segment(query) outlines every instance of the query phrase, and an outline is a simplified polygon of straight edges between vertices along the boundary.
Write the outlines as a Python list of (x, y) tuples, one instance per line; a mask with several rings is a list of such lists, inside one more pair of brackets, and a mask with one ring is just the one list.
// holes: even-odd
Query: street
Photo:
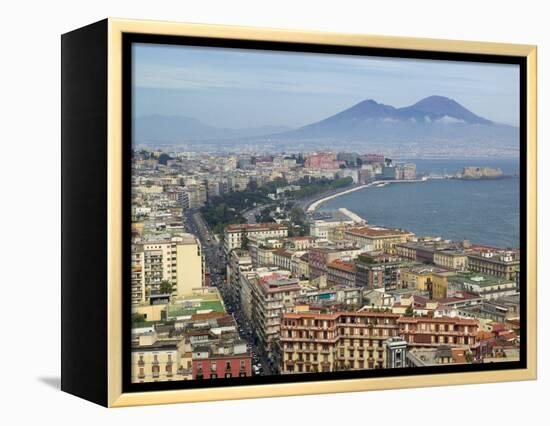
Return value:
[(232, 294), (228, 287), (226, 280), (226, 272), (227, 258), (223, 247), (217, 239), (213, 235), (199, 212), (195, 211), (190, 211), (185, 213), (185, 225), (188, 232), (197, 236), (200, 240), (207, 270), (210, 275), (210, 285), (218, 288), (223, 300), (224, 305), (228, 314), (232, 315), (237, 325), (239, 335), (242, 339), (247, 341), (247, 346), (252, 356), (253, 375), (270, 375), (272, 371), (270, 364), (264, 350), (257, 346), (256, 337), (251, 326), (242, 313), (238, 301), (233, 300)]

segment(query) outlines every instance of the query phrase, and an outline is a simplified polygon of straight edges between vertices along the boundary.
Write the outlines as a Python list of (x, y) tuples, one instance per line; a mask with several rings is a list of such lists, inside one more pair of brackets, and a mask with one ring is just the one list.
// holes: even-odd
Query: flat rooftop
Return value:
[(498, 284), (514, 283), (514, 281), (502, 279), (494, 276), (473, 272), (461, 272), (447, 278), (451, 282), (467, 283), (468, 284), (482, 286), (480, 287), (487, 286)]
[(370, 237), (386, 237), (408, 235), (413, 235), (412, 232), (407, 231), (398, 229), (393, 229), (378, 227), (355, 227), (355, 228), (346, 229), (345, 233), (358, 235)]

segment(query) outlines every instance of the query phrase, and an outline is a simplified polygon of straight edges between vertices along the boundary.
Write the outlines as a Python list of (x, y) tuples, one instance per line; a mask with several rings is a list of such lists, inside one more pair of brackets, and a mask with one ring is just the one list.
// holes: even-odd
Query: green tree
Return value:
[(249, 240), (246, 234), (244, 234), (241, 241), (241, 248), (245, 250), (247, 250), (249, 246)]
[(173, 290), (172, 284), (168, 281), (166, 280), (162, 280), (159, 286), (159, 292), (162, 294), (167, 294), (171, 295), (171, 294)]
[(306, 217), (305, 213), (303, 209), (298, 207), (293, 207), (290, 212), (290, 216), (291, 222), (297, 225), (302, 225), (305, 221)]
[(138, 313), (133, 313), (132, 316), (132, 322), (134, 323), (138, 323), (145, 322), (146, 320), (146, 318), (144, 314)]
[(405, 311), (404, 316), (410, 317), (414, 316), (414, 309), (412, 305), (412, 304), (408, 306), (407, 307)]

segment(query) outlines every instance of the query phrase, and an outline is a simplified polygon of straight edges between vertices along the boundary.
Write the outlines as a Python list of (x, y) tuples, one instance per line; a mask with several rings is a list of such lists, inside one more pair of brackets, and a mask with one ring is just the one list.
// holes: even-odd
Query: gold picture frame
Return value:
[[(105, 339), (105, 364), (99, 374), (105, 376), (96, 397), (92, 396), (94, 391), (82, 390), (70, 377), (78, 372), (72, 361), (76, 354), (67, 349), (64, 363), (72, 366), (63, 371), (62, 386), (64, 390), (111, 407), (298, 395), (482, 383), (536, 379), (537, 348), (536, 339), (537, 304), (536, 300), (537, 254), (537, 147), (537, 51), (535, 46), (512, 44), (331, 33), (230, 26), (115, 19), (110, 18), (102, 22), (98, 30), (88, 29), (88, 38), (99, 37), (105, 54), (106, 112), (105, 132), (106, 142), (104, 155), (106, 176), (105, 259), (104, 270), (107, 284), (98, 297), (105, 301), (106, 329), (101, 337)], [(513, 56), (526, 59), (526, 110), (527, 199), (527, 255), (526, 274), (527, 291), (526, 300), (527, 312), (521, 313), (527, 322), (527, 349), (526, 368), (517, 369), (367, 378), (190, 389), (135, 392), (123, 392), (123, 246), (123, 118), (122, 114), (124, 77), (123, 70), (123, 36), (128, 33), (144, 35), (181, 36), (307, 44), (421, 51)], [(74, 271), (66, 271), (63, 280), (65, 303), (73, 302), (75, 306), (64, 311), (63, 322), (72, 321), (71, 317), (78, 304), (67, 288), (74, 284)], [(65, 36), (67, 61), (75, 61), (78, 44), (70, 41), (77, 39), (80, 29)], [(76, 332), (68, 326), (63, 335), (65, 343), (76, 348)], [(63, 83), (68, 86), (77, 71), (68, 63)], [(63, 195), (69, 212), (71, 205), (70, 193), (64, 191)], [(72, 136), (68, 128), (65, 137), (68, 145)], [(66, 94), (65, 104), (70, 104), (70, 94)], [(72, 261), (64, 256), (63, 263)], [(66, 180), (72, 176), (68, 170)]]

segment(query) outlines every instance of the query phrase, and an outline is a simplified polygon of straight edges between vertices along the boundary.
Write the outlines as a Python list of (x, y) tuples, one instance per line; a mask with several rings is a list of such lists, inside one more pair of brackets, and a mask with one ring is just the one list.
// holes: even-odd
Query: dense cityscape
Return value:
[(135, 149), (132, 162), (132, 382), (215, 379), (269, 375), (519, 361), (520, 324), (519, 295), (520, 254), (518, 247), (495, 247), (466, 240), (452, 241), (440, 236), (417, 235), (406, 229), (384, 227), (343, 208), (330, 213), (317, 210), (321, 203), (357, 189), (438, 179), (493, 179), (501, 177), (502, 171), (488, 167), (467, 167), (450, 175), (429, 176), (418, 172), (415, 163), (395, 161), (379, 153), (329, 152), (305, 152), (290, 154), (220, 153)]

